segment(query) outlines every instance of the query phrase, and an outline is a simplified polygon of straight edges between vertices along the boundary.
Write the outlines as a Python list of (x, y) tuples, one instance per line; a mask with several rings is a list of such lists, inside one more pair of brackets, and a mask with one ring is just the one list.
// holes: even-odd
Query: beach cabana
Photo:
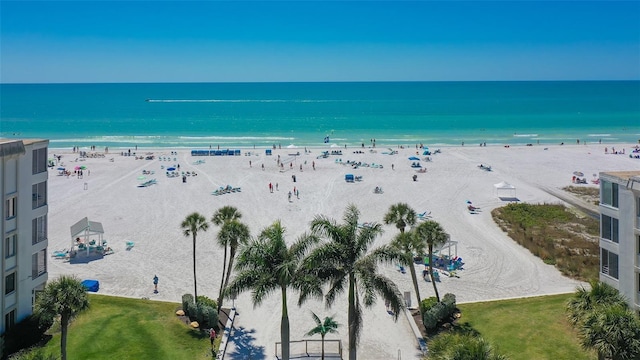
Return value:
[[(85, 217), (70, 227), (71, 239), (71, 248), (80, 250), (81, 248), (86, 248), (87, 254), (88, 255), (92, 247), (103, 246), (103, 236), (104, 232), (102, 224), (99, 222), (90, 221), (87, 217)], [(76, 240), (80, 238), (80, 243)], [(92, 246), (92, 240), (95, 241)]]
[[(514, 199), (516, 198), (516, 187), (504, 181), (501, 182), (496, 184), (494, 184), (494, 186), (496, 190), (496, 195), (501, 199), (505, 198)], [(505, 196), (505, 191), (508, 196)]]

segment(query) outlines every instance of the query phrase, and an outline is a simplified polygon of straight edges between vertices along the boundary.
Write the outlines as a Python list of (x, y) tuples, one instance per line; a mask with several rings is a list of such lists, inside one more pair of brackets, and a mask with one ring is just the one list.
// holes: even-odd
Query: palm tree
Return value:
[(583, 286), (578, 287), (575, 293), (569, 300), (567, 304), (567, 311), (569, 320), (573, 325), (577, 325), (591, 312), (597, 308), (616, 305), (623, 307), (627, 307), (627, 302), (624, 296), (615, 288), (603, 282), (594, 279), (590, 281), (590, 290), (585, 289)]
[[(288, 360), (290, 355), (290, 333), (287, 303), (287, 289), (304, 290), (305, 295), (321, 296), (319, 284), (316, 279), (306, 275), (301, 267), (303, 257), (307, 252), (319, 239), (315, 236), (304, 234), (293, 243), (288, 249), (284, 237), (285, 230), (279, 220), (262, 230), (257, 239), (241, 249), (235, 268), (237, 273), (235, 278), (225, 290), (225, 294), (233, 296), (250, 289), (254, 306), (259, 306), (265, 297), (275, 291), (280, 290), (282, 299), (281, 336), (282, 358)], [(303, 302), (306, 297), (300, 297), (299, 304)]]
[[(229, 262), (224, 280), (224, 283), (221, 289), (222, 290), (221, 295), (223, 294), (226, 287), (227, 287), (233, 266), (236, 252), (238, 248), (239, 244), (246, 244), (250, 238), (250, 234), (248, 226), (236, 220), (233, 220), (222, 225), (222, 229), (218, 234), (218, 239), (220, 244), (225, 243), (229, 245), (230, 252), (229, 253)], [(222, 306), (223, 297), (220, 296), (218, 303), (218, 310), (219, 312)]]
[(61, 338), (60, 342), (61, 348), (61, 359), (66, 360), (67, 356), (66, 346), (69, 322), (77, 315), (89, 307), (89, 301), (86, 289), (78, 279), (72, 276), (63, 276), (47, 284), (42, 294), (37, 297), (36, 306), (36, 312), (38, 315), (50, 318), (58, 315), (60, 316)]
[(398, 203), (393, 205), (392, 205), (388, 211), (383, 218), (383, 222), (388, 225), (391, 224), (395, 224), (396, 228), (398, 228), (401, 233), (404, 233), (407, 226), (411, 226), (415, 225), (417, 217), (416, 213), (408, 204), (404, 203)]
[(422, 223), (415, 228), (415, 236), (417, 237), (426, 243), (428, 248), (429, 272), (430, 277), (434, 290), (437, 301), (440, 302), (439, 295), (433, 273), (433, 248), (436, 246), (440, 246), (448, 242), (449, 236), (437, 222), (432, 220), (429, 220)]
[[(216, 211), (210, 221), (217, 226), (221, 226), (226, 223), (238, 220), (243, 216), (238, 209), (232, 206), (224, 206)], [(221, 238), (218, 235), (218, 244), (224, 248), (223, 269), (220, 286), (218, 300), (218, 313), (222, 306), (224, 287), (224, 282), (226, 278), (226, 273), (231, 271), (231, 267), (227, 267), (227, 260), (228, 242), (224, 242), (229, 238)]]
[(590, 311), (580, 324), (579, 331), (581, 338), (581, 342), (584, 348), (597, 350), (599, 359), (630, 360), (640, 359), (640, 320), (636, 314), (625, 306), (615, 305), (610, 306), (606, 306), (596, 311)]
[(197, 288), (196, 265), (196, 241), (197, 235), (199, 231), (205, 231), (209, 228), (205, 218), (200, 213), (194, 212), (186, 217), (184, 221), (181, 224), (181, 228), (183, 229), (183, 233), (185, 237), (189, 237), (191, 234), (193, 241), (193, 261), (194, 283), (194, 295), (196, 304), (197, 306)]
[(329, 289), (325, 296), (326, 305), (331, 307), (337, 295), (345, 291), (346, 286), (348, 289), (349, 360), (357, 359), (357, 346), (362, 326), (362, 312), (359, 293), (362, 292), (364, 305), (369, 308), (374, 304), (377, 294), (389, 303), (394, 313), (395, 321), (404, 306), (400, 292), (395, 284), (385, 276), (378, 274), (376, 270), (378, 263), (383, 262), (391, 263), (400, 259), (402, 255), (395, 249), (389, 246), (384, 246), (369, 252), (369, 248), (375, 239), (382, 231), (381, 225), (375, 223), (370, 226), (359, 228), (358, 223), (359, 211), (355, 205), (349, 205), (345, 211), (344, 224), (338, 224), (333, 220), (321, 215), (315, 217), (311, 224), (312, 231), (321, 236), (328, 238), (329, 242), (323, 244), (311, 252), (305, 261), (305, 267), (321, 280), (329, 283)]
[(316, 334), (320, 334), (322, 339), (321, 348), (322, 346), (321, 355), (321, 359), (324, 360), (325, 352), (324, 341), (326, 333), (337, 333), (337, 329), (339, 325), (332, 317), (325, 317), (322, 322), (320, 319), (315, 313), (311, 312), (313, 318), (316, 324), (317, 325), (306, 334), (308, 336), (312, 336)]
[(395, 237), (391, 243), (391, 245), (403, 253), (402, 264), (408, 267), (411, 275), (418, 303), (420, 305), (421, 298), (415, 268), (413, 265), (413, 253), (424, 254), (425, 247), (426, 245), (424, 239), (421, 238), (412, 231), (407, 233), (402, 232)]

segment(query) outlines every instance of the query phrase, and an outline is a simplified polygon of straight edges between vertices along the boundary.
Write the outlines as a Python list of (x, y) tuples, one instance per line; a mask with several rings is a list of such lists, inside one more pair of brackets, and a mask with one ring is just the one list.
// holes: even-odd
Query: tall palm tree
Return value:
[[(304, 234), (299, 238), (288, 248), (284, 236), (285, 231), (280, 222), (277, 221), (270, 226), (262, 230), (257, 239), (252, 241), (246, 246), (241, 249), (235, 266), (236, 276), (226, 289), (225, 294), (233, 296), (247, 290), (252, 290), (252, 298), (254, 306), (259, 306), (265, 297), (275, 291), (280, 290), (282, 301), (281, 334), (282, 358), (288, 360), (290, 356), (290, 331), (287, 304), (287, 289), (304, 290), (305, 294), (320, 297), (321, 293), (319, 283), (311, 277), (306, 275), (301, 267), (302, 261), (308, 251), (318, 240), (316, 236)], [(307, 298), (300, 297), (299, 304)]]
[(72, 276), (63, 276), (48, 283), (41, 295), (37, 297), (36, 304), (36, 313), (40, 316), (51, 318), (58, 315), (60, 316), (61, 337), (60, 343), (61, 347), (61, 359), (66, 360), (67, 356), (66, 346), (67, 342), (68, 326), (71, 320), (77, 315), (89, 307), (89, 301), (86, 289), (82, 284), (80, 280)]
[(383, 222), (388, 225), (393, 224), (398, 228), (401, 233), (404, 233), (407, 226), (411, 226), (415, 225), (417, 217), (416, 212), (408, 204), (404, 203), (398, 203), (391, 206), (388, 211), (383, 218)]
[[(211, 222), (217, 226), (221, 226), (226, 223), (239, 220), (242, 216), (241, 212), (236, 208), (232, 206), (224, 206), (216, 211), (212, 217)], [(217, 300), (218, 306), (217, 312), (219, 312), (222, 306), (224, 287), (224, 282), (226, 278), (226, 273), (232, 271), (231, 267), (227, 267), (227, 262), (228, 242), (222, 241), (223, 240), (228, 240), (228, 238), (222, 238), (218, 237), (218, 244), (224, 248), (223, 269), (219, 291), (219, 295)]]
[(360, 291), (363, 295), (363, 302), (366, 307), (371, 307), (374, 303), (378, 294), (391, 305), (396, 321), (400, 312), (404, 307), (401, 295), (395, 283), (385, 276), (378, 274), (376, 270), (378, 263), (383, 262), (391, 263), (400, 259), (402, 255), (398, 250), (388, 246), (383, 246), (369, 252), (369, 248), (375, 239), (383, 231), (380, 224), (360, 228), (358, 225), (359, 211), (355, 205), (349, 205), (345, 211), (343, 224), (338, 224), (333, 220), (321, 215), (315, 217), (311, 224), (312, 232), (330, 240), (312, 251), (305, 261), (305, 267), (321, 280), (329, 283), (329, 289), (325, 296), (326, 305), (331, 307), (337, 295), (344, 292), (347, 286), (348, 294), (349, 360), (357, 359), (357, 346), (362, 326), (362, 311), (360, 301)]
[(321, 359), (324, 360), (325, 356), (325, 350), (324, 341), (326, 333), (337, 333), (337, 329), (339, 325), (332, 317), (326, 317), (321, 321), (319, 317), (315, 313), (311, 312), (313, 318), (316, 324), (316, 326), (309, 331), (306, 335), (308, 336), (312, 336), (316, 334), (320, 334), (322, 339), (321, 346), (322, 347), (321, 354)]
[(580, 324), (579, 331), (583, 347), (596, 350), (598, 354), (598, 359), (633, 360), (640, 359), (640, 320), (637, 315), (626, 307), (618, 305), (604, 306), (598, 310), (589, 312)]
[(437, 301), (440, 302), (439, 295), (433, 273), (433, 248), (444, 244), (449, 240), (449, 236), (437, 222), (432, 220), (423, 222), (415, 228), (415, 236), (425, 242), (428, 248), (429, 272), (430, 277), (434, 290)]
[(574, 294), (567, 303), (567, 314), (570, 322), (574, 325), (578, 325), (589, 313), (598, 308), (615, 305), (623, 307), (627, 307), (627, 302), (625, 297), (616, 289), (610, 285), (593, 278), (590, 282), (590, 289), (588, 290), (581, 286), (577, 288)]
[(192, 236), (193, 242), (193, 261), (194, 283), (194, 295), (196, 304), (197, 306), (197, 287), (196, 264), (196, 240), (198, 232), (202, 231), (206, 231), (208, 228), (208, 224), (204, 216), (196, 212), (194, 212), (186, 217), (184, 221), (181, 224), (181, 228), (183, 229), (183, 233), (185, 237)]
[[(222, 228), (218, 234), (219, 243), (224, 243), (228, 244), (230, 250), (229, 253), (229, 261), (226, 274), (225, 276), (221, 294), (223, 294), (226, 287), (227, 287), (233, 266), (236, 252), (240, 244), (246, 244), (250, 238), (250, 233), (247, 225), (236, 220), (233, 220), (222, 225)], [(220, 296), (218, 303), (218, 311), (220, 311), (224, 297)]]
[(416, 296), (418, 302), (416, 303), (419, 305), (421, 300), (415, 267), (413, 265), (413, 259), (414, 253), (424, 254), (426, 243), (421, 237), (417, 236), (414, 231), (406, 232), (407, 233), (402, 232), (399, 234), (392, 240), (391, 245), (399, 250), (403, 255), (401, 263), (408, 267), (411, 275)]

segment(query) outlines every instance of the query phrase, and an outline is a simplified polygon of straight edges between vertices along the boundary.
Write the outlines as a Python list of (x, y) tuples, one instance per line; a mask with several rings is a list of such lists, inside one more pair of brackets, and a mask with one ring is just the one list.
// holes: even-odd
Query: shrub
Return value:
[(30, 351), (25, 350), (15, 354), (11, 356), (10, 360), (57, 360), (57, 356), (52, 354), (45, 353), (44, 349), (34, 349)]
[[(427, 331), (431, 331), (436, 329), (438, 325), (448, 321), (452, 316), (456, 310), (456, 305), (455, 294), (448, 293), (443, 296), (442, 301), (434, 304), (427, 309), (422, 313), (423, 323)], [(421, 308), (425, 302), (431, 299), (426, 299), (421, 304)]]
[(218, 323), (219, 315), (218, 317), (217, 307), (213, 307), (209, 313), (209, 315), (207, 321), (208, 327), (217, 329), (219, 328)]
[(40, 320), (36, 316), (30, 315), (6, 332), (4, 336), (4, 354), (11, 354), (23, 349), (25, 349), (36, 344), (42, 339), (45, 332), (51, 325), (51, 323), (47, 322), (41, 324)]
[(198, 295), (197, 300), (198, 305), (204, 305), (217, 309), (217, 303), (215, 300), (211, 299), (206, 296), (199, 296)]
[(182, 297), (182, 308), (184, 312), (188, 315), (189, 304), (194, 304), (194, 299), (193, 295), (189, 294), (184, 294)]
[(430, 297), (422, 300), (420, 304), (420, 312), (423, 314), (431, 309), (437, 302), (437, 300), (435, 296), (434, 297)]

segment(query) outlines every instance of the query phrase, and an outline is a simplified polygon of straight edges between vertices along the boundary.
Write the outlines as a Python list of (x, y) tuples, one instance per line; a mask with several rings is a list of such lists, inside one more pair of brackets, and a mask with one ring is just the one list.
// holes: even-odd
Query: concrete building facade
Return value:
[(0, 139), (0, 192), (2, 208), (2, 221), (0, 221), (0, 234), (2, 234), (2, 245), (0, 251), (2, 290), (0, 296), (0, 308), (2, 312), (0, 319), (0, 335), (33, 312), (36, 292), (43, 289), (48, 278), (47, 263), (48, 229), (47, 225), (48, 203), (48, 140), (30, 140)]
[(599, 276), (600, 280), (617, 288), (628, 300), (631, 309), (640, 311), (640, 171), (622, 171), (618, 172), (600, 172), (600, 267)]

